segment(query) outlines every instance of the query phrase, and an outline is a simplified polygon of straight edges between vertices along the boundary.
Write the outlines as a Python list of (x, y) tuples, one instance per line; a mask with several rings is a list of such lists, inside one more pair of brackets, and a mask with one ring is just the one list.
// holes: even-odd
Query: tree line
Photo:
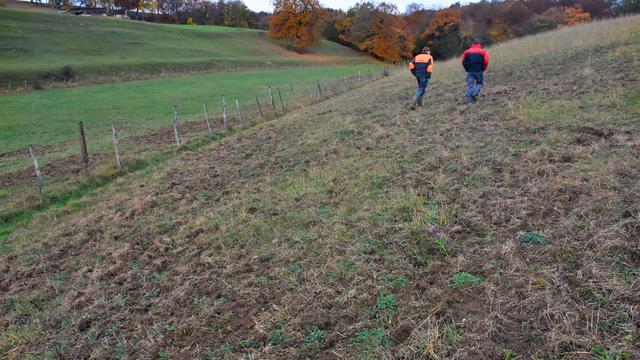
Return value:
[(410, 4), (402, 13), (395, 5), (388, 3), (360, 2), (346, 11), (323, 8), (317, 0), (274, 0), (273, 14), (263, 12), (257, 13), (252, 11), (240, 0), (55, 0), (66, 1), (67, 6), (100, 7), (107, 10), (107, 14), (124, 13), (131, 17), (149, 21), (186, 24), (217, 25), (246, 28), (268, 29), (271, 37), (288, 41), (294, 48), (301, 49), (312, 47), (318, 44), (322, 38), (349, 46), (385, 61), (393, 62), (411, 57), (425, 46), (429, 46), (436, 57), (445, 58), (457, 55), (476, 38), (488, 45), (518, 37), (573, 25), (601, 18), (640, 12), (640, 0), (484, 0), (466, 5), (456, 3), (446, 8), (435, 10), (416, 3)]
[(70, 7), (77, 6), (85, 8), (101, 8), (107, 15), (120, 14), (125, 14), (134, 19), (156, 22), (169, 23), (230, 26), (231, 27), (268, 29), (268, 20), (271, 14), (266, 12), (254, 12), (247, 7), (242, 0), (220, 0), (216, 1), (202, 0), (55, 0), (62, 3), (55, 5), (61, 7)]
[(361, 2), (346, 11), (322, 8), (317, 0), (275, 0), (274, 12), (269, 23), (269, 32), (272, 37), (290, 41), (295, 48), (313, 47), (322, 37), (354, 48), (390, 62), (412, 57), (421, 48), (428, 45), (437, 58), (446, 58), (459, 54), (476, 38), (488, 45), (522, 36), (574, 25), (600, 18), (640, 12), (640, 0), (529, 0), (483, 1), (462, 6), (459, 2), (441, 10), (429, 9), (419, 4), (410, 4), (402, 14), (392, 3)]

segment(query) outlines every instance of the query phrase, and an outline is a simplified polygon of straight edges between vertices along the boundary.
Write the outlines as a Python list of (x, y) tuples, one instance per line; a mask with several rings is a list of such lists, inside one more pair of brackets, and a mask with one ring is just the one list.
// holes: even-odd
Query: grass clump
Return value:
[(267, 339), (267, 343), (272, 346), (278, 346), (282, 344), (284, 342), (285, 338), (283, 330), (279, 329), (275, 329), (268, 334)]
[(217, 360), (225, 358), (226, 355), (231, 354), (234, 350), (234, 346), (231, 344), (227, 343), (222, 345), (216, 349), (205, 354), (202, 359), (205, 360)]
[(547, 244), (550, 242), (548, 238), (543, 234), (539, 232), (527, 232), (520, 237), (520, 241), (523, 243), (530, 244)]
[(393, 295), (389, 294), (380, 297), (371, 313), (373, 317), (377, 317), (383, 315), (387, 316), (395, 313), (398, 311), (397, 298)]
[(352, 343), (364, 349), (375, 349), (376, 347), (385, 345), (387, 343), (388, 339), (384, 329), (380, 327), (375, 328), (362, 330), (352, 341)]
[(316, 326), (314, 326), (307, 329), (306, 334), (303, 340), (304, 347), (308, 349), (319, 349), (324, 346), (327, 335), (326, 331), (321, 329)]
[(629, 360), (633, 358), (633, 356), (630, 352), (626, 351), (609, 351), (604, 347), (599, 345), (592, 347), (590, 353), (593, 359), (598, 360)]
[(515, 355), (511, 349), (507, 348), (503, 348), (501, 351), (503, 360), (511, 360), (515, 359)]
[(464, 287), (469, 284), (478, 284), (481, 282), (481, 278), (473, 275), (467, 272), (459, 272), (461, 273), (454, 274), (451, 279), (451, 287), (459, 289)]

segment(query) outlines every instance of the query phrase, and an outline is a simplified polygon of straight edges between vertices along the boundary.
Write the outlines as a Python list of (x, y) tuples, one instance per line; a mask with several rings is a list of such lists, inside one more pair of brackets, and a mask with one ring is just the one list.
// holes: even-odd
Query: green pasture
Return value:
[(211, 117), (220, 116), (221, 96), (225, 95), (230, 104), (237, 97), (242, 104), (254, 104), (256, 94), (266, 106), (268, 99), (267, 87), (282, 88), (285, 101), (289, 98), (291, 84), (295, 91), (308, 93), (307, 87), (314, 85), (316, 80), (327, 81), (336, 80), (360, 72), (365, 76), (369, 71), (380, 72), (382, 67), (366, 64), (359, 66), (299, 67), (282, 69), (206, 74), (108, 84), (25, 93), (8, 94), (0, 97), (0, 153), (7, 152), (26, 147), (30, 144), (47, 145), (76, 139), (76, 125), (78, 121), (84, 121), (91, 145), (108, 143), (112, 120), (135, 129), (139, 132), (170, 125), (172, 121), (172, 105), (177, 104), (181, 118), (199, 115), (203, 113), (203, 101), (208, 101)]
[(47, 83), (51, 78), (60, 77), (65, 66), (70, 66), (72, 79), (84, 80), (96, 76), (104, 76), (115, 73), (119, 79), (126, 79), (127, 72), (145, 73), (170, 72), (181, 72), (199, 70), (217, 70), (293, 66), (303, 66), (307, 64), (355, 64), (371, 60), (352, 50), (334, 43), (323, 41), (318, 48), (302, 54), (289, 50), (281, 43), (270, 39), (264, 31), (213, 26), (168, 25), (122, 20), (104, 17), (86, 17), (64, 14), (59, 15), (6, 9), (0, 8), (0, 87), (6, 87), (9, 80), (18, 85), (25, 79), (32, 83)]

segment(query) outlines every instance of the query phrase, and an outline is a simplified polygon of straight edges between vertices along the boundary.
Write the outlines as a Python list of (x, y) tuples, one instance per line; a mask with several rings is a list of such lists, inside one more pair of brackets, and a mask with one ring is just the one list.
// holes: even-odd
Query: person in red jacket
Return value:
[(431, 77), (431, 74), (433, 70), (433, 58), (430, 54), (430, 50), (428, 47), (424, 47), (421, 54), (417, 55), (409, 64), (409, 68), (412, 74), (416, 77), (418, 83), (418, 87), (413, 101), (410, 107), (411, 110), (415, 110), (416, 106), (423, 106), (422, 102), (428, 82)]
[(469, 103), (476, 101), (483, 86), (483, 73), (487, 70), (489, 63), (489, 58), (487, 52), (482, 47), (480, 40), (474, 40), (470, 48), (464, 52), (461, 59), (463, 66), (467, 73), (467, 81), (468, 87), (466, 95), (466, 102)]

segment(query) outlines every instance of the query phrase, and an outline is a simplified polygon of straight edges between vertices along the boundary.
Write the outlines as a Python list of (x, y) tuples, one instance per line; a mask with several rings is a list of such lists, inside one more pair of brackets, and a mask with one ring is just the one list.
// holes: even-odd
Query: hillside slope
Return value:
[(233, 359), (247, 353), (250, 358), (429, 358), (433, 359), (560, 358), (630, 359), (640, 357), (640, 281), (640, 124), (640, 17), (591, 24), (515, 41), (489, 50), (493, 60), (481, 102), (469, 107), (461, 104), (464, 76), (457, 61), (437, 64), (425, 108), (410, 113), (405, 107), (416, 82), (406, 73), (379, 81), (194, 152), (184, 152), (163, 166), (121, 178), (105, 190), (36, 217), (31, 225), (14, 231), (0, 246), (0, 354), (15, 357)]
[(107, 76), (130, 78), (146, 74), (203, 70), (222, 70), (317, 64), (350, 64), (371, 61), (366, 57), (346, 47), (325, 41), (317, 48), (303, 55), (287, 50), (281, 43), (271, 40), (264, 31), (213, 26), (166, 25), (95, 17), (83, 17), (63, 14), (57, 15), (0, 8), (0, 82), (4, 88), (9, 80), (13, 80), (15, 87), (24, 80), (44, 82), (64, 77), (63, 67), (71, 66), (70, 80), (83, 80), (88, 77)]

